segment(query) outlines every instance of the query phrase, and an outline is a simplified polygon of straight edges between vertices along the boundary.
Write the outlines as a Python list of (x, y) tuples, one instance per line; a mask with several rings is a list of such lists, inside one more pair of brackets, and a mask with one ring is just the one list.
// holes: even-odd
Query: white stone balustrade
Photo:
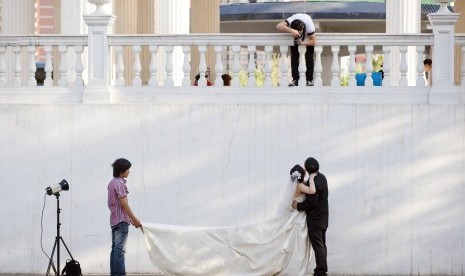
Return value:
[[(76, 36), (50, 35), (44, 36), (22, 35), (6, 35), (1, 37), (0, 42), (0, 88), (13, 87), (19, 88), (25, 86), (32, 88), (38, 86), (34, 77), (37, 69), (35, 58), (35, 53), (39, 47), (43, 47), (46, 57), (44, 70), (46, 75), (44, 82), (44, 86), (53, 86), (52, 76), (53, 68), (57, 73), (53, 77), (56, 78), (56, 84), (63, 87), (69, 85), (67, 77), (69, 66), (64, 55), (70, 51), (75, 53), (78, 58), (78, 60), (73, 68), (75, 68), (77, 76), (75, 80), (73, 80), (72, 84), (83, 86), (82, 76), (83, 66), (82, 55), (83, 47), (87, 46), (87, 36)], [(14, 62), (12, 65), (13, 71), (7, 68), (7, 57), (6, 52), (7, 48), (11, 48), (14, 56)], [(21, 63), (20, 54), (24, 51), (28, 53), (28, 62), (29, 66), (26, 68), (21, 68)], [(21, 79), (21, 70), (28, 70), (27, 79)], [(8, 72), (13, 72), (12, 82), (8, 83)], [(53, 53), (55, 49), (57, 53)]]
[[(256, 69), (262, 69), (266, 79), (267, 74), (271, 77), (270, 64), (266, 64), (271, 57), (272, 53), (279, 53), (282, 57), (279, 62), (278, 68), (281, 78), (279, 82), (281, 86), (287, 86), (287, 77), (290, 73), (289, 63), (286, 58), (289, 54), (287, 47), (290, 43), (287, 35), (275, 34), (242, 34), (212, 35), (207, 36), (201, 35), (126, 36), (109, 36), (109, 45), (118, 49), (123, 46), (134, 45), (139, 45), (151, 47), (158, 47), (166, 52), (167, 59), (165, 68), (158, 68), (158, 70), (166, 70), (166, 74), (169, 78), (172, 64), (170, 57), (171, 47), (182, 47), (185, 57), (190, 55), (190, 46), (198, 46), (200, 54), (199, 68), (191, 68), (185, 62), (183, 68), (186, 77), (192, 72), (200, 72), (199, 86), (205, 86), (207, 82), (204, 78), (207, 68), (215, 68), (216, 76), (209, 77), (216, 86), (222, 86), (217, 82), (222, 73), (230, 73), (233, 79), (232, 86), (240, 86), (238, 79), (241, 71), (247, 76), (246, 86), (251, 87), (257, 86), (254, 73)], [(416, 46), (419, 64), (424, 60), (426, 46), (433, 46), (433, 35), (425, 34), (413, 35), (357, 34), (319, 34), (318, 45), (315, 49), (315, 86), (341, 86), (340, 68), (341, 68), (339, 57), (346, 52), (350, 57), (350, 75), (349, 86), (355, 86), (355, 54), (363, 53), (369, 56), (373, 54), (383, 54), (386, 60), (390, 53), (390, 46), (399, 46), (400, 56), (400, 65), (397, 69), (401, 74), (400, 86), (407, 86), (407, 70), (414, 70), (417, 74), (418, 86), (424, 86), (423, 73), (418, 64), (415, 68), (408, 68), (406, 61), (407, 46)], [(217, 60), (215, 64), (206, 64), (205, 53), (209, 46), (214, 47), (217, 54)], [(227, 46), (232, 50), (228, 54), (232, 56), (232, 64), (223, 64), (220, 59), (222, 50)], [(367, 57), (366, 70), (370, 79), (372, 67), (371, 59)], [(299, 72), (301, 76), (305, 76), (305, 62), (299, 62)], [(118, 79), (123, 75), (121, 71), (124, 66), (117, 66), (117, 73)], [(324, 56), (331, 57), (332, 62), (327, 64), (322, 61)], [(387, 66), (383, 68), (385, 75), (389, 76), (391, 68)], [(463, 45), (461, 36), (457, 36), (456, 44)], [(272, 86), (272, 82), (266, 80), (263, 86), (267, 87)], [(241, 55), (248, 63), (240, 63)], [(263, 64), (260, 64), (259, 56), (264, 56)], [(231, 68), (228, 72), (224, 71), (224, 68)], [(182, 86), (186, 86), (187, 82), (183, 82)], [(390, 86), (389, 82), (382, 85)], [(172, 84), (172, 79), (167, 82)], [(301, 47), (302, 53), (305, 47)]]
[[(161, 81), (165, 87), (184, 86), (191, 86), (194, 72), (201, 72), (200, 86), (206, 86), (205, 73), (209, 67), (217, 74), (209, 77), (215, 86), (222, 86), (221, 75), (226, 72), (232, 76), (232, 86), (241, 86), (239, 78), (243, 71), (246, 76), (245, 85), (249, 87), (257, 86), (255, 70), (262, 70), (265, 80), (261, 86), (272, 87), (272, 55), (277, 56), (277, 80), (275, 86), (287, 86), (290, 74), (290, 67), (288, 47), (292, 42), (286, 34), (192, 34), (188, 35), (107, 35), (108, 46), (114, 57), (109, 59), (109, 67), (113, 73), (107, 77), (111, 86), (123, 87), (128, 85), (157, 87), (161, 85), (157, 77), (163, 70), (167, 78)], [(385, 75), (383, 86), (390, 86), (390, 71), (397, 70), (401, 75), (400, 86), (407, 86), (406, 72), (413, 69), (417, 77), (416, 86), (424, 86), (422, 66), (426, 47), (436, 48), (433, 34), (390, 35), (382, 34), (319, 34), (318, 44), (315, 48), (315, 86), (326, 86), (337, 87), (341, 86), (341, 64), (340, 57), (345, 55), (350, 57), (349, 68), (349, 86), (355, 86), (355, 55), (362, 53), (367, 55), (378, 54), (384, 55), (385, 65), (383, 69)], [(44, 82), (45, 87), (56, 86), (62, 87), (79, 86), (89, 86), (83, 79), (82, 73), (89, 63), (83, 54), (88, 47), (88, 36), (61, 36), (1, 36), (0, 41), (0, 87), (34, 87), (33, 75), (35, 74), (34, 52), (40, 47), (44, 48), (46, 58), (45, 65), (46, 78)], [(185, 57), (182, 66), (184, 80), (179, 85), (173, 82), (173, 67), (178, 65), (173, 63), (173, 49), (180, 46)], [(143, 82), (141, 78), (142, 65), (140, 59), (141, 48), (149, 48), (150, 58), (149, 79)], [(406, 61), (407, 46), (415, 46), (418, 57), (418, 63), (415, 68), (408, 68)], [(388, 61), (391, 54), (391, 46), (398, 46), (401, 60), (399, 68), (389, 68)], [(198, 47), (200, 54), (199, 68), (191, 68), (189, 61), (192, 46)], [(217, 58), (215, 64), (206, 64), (205, 53), (210, 46), (214, 50)], [(124, 64), (123, 51), (126, 46), (133, 51), (132, 66)], [(7, 69), (6, 50), (9, 46), (15, 58), (12, 71)], [(157, 69), (154, 59), (162, 51), (166, 57), (165, 66)], [(20, 52), (27, 51), (30, 60), (28, 68), (21, 68)], [(78, 58), (75, 65), (66, 64), (65, 55), (70, 51), (74, 52)], [(465, 45), (465, 35), (455, 35), (453, 44), (460, 46), (463, 53)], [(69, 81), (67, 77), (69, 68), (76, 68), (76, 79)], [(124, 80), (125, 68), (132, 68), (132, 81)], [(371, 59), (367, 58), (366, 68), (367, 72), (367, 79), (371, 78)], [(305, 62), (299, 64), (299, 75), (305, 76)], [(29, 70), (28, 79), (21, 79), (21, 70)], [(228, 64), (220, 57), (231, 55), (232, 64)], [(449, 58), (455, 54), (451, 53), (435, 53)], [(8, 72), (13, 72), (12, 83), (8, 83)], [(462, 61), (461, 75), (463, 80), (464, 74), (465, 62)], [(448, 45), (449, 42), (435, 42)], [(56, 79), (52, 80), (52, 70)], [(368, 87), (372, 81), (367, 80)], [(104, 58), (97, 56), (93, 57), (97, 59)], [(246, 63), (240, 62), (247, 59)], [(61, 64), (55, 64), (58, 60)]]

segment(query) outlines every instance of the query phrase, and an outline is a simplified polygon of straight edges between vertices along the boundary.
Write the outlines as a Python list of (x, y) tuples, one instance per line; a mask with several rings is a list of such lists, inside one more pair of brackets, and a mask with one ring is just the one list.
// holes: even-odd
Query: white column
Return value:
[(454, 56), (455, 52), (454, 45), (454, 26), (460, 15), (456, 13), (451, 13), (444, 4), (438, 12), (427, 15), (430, 21), (433, 29), (434, 39), (434, 44), (432, 62), (432, 88), (430, 94), (430, 102), (437, 103), (456, 103), (458, 99), (458, 95), (454, 89)]
[[(65, 0), (61, 0), (60, 20), (61, 28), (60, 33), (62, 34), (69, 35), (84, 34), (84, 23), (81, 11), (84, 9), (83, 5), (87, 3), (86, 1)], [(68, 66), (68, 70), (67, 79), (68, 83), (74, 83), (76, 80), (76, 51), (69, 51), (66, 55), (66, 61)], [(87, 64), (83, 64), (84, 66), (83, 70), (87, 70)], [(85, 83), (87, 83), (87, 77), (84, 71)]]
[[(386, 0), (386, 34), (413, 34), (421, 32), (421, 0)], [(416, 85), (416, 69), (417, 59), (415, 47), (409, 47), (407, 55), (407, 62), (408, 70), (407, 75), (408, 85)], [(399, 67), (400, 63), (400, 53), (398, 47), (393, 47), (391, 54), (391, 79), (392, 85), (396, 86), (399, 85), (400, 75)]]
[[(155, 34), (188, 34), (190, 27), (190, 0), (172, 0), (168, 1), (164, 0), (155, 0)], [(181, 86), (184, 75), (183, 68), (184, 57), (181, 47), (175, 47), (172, 55), (173, 61), (173, 78), (175, 86)], [(166, 62), (166, 55), (164, 49), (158, 52), (157, 62), (158, 74), (158, 81), (160, 85), (164, 85), (166, 74), (164, 70)]]
[(88, 84), (86, 89), (84, 92), (84, 102), (110, 102), (110, 91), (108, 86), (110, 81), (109, 56), (109, 51), (107, 35), (115, 20), (115, 16), (99, 12), (94, 12), (94, 13), (82, 16), (88, 26)]
[[(35, 0), (29, 0), (13, 1), (2, 1), (2, 33), (6, 35), (30, 34), (34, 34), (34, 18)], [(15, 62), (11, 48), (6, 53), (6, 66), (7, 82), (10, 86), (13, 82)], [(21, 60), (21, 68), (29, 68), (28, 56), (27, 49), (22, 49), (20, 60)], [(23, 84), (27, 84), (28, 76), (28, 70), (22, 70), (21, 79)]]
[(22, 0), (20, 1), (2, 1), (2, 30), (3, 34), (34, 34), (34, 9), (35, 0)]
[(84, 22), (82, 16), (81, 11), (86, 10), (88, 4), (86, 1), (66, 0), (61, 0), (61, 8), (60, 12), (61, 16), (61, 34), (81, 34), (85, 33)]

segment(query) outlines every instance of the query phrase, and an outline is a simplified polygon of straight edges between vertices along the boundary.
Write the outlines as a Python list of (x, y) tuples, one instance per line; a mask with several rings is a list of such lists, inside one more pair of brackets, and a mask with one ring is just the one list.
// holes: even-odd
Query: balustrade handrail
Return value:
[(108, 41), (110, 46), (119, 46), (123, 45), (128, 46), (132, 46), (154, 44), (162, 46), (190, 46), (194, 45), (211, 46), (231, 46), (235, 45), (248, 46), (248, 45), (253, 46), (257, 45), (266, 46), (279, 46), (292, 45), (293, 41), (287, 34), (243, 33), (230, 33), (226, 34), (218, 33), (211, 33), (207, 34), (191, 34), (169, 35), (108, 35)]
[[(209, 46), (224, 45), (236, 45), (249, 46), (247, 45), (279, 46), (292, 45), (292, 39), (290, 39), (288, 34), (240, 33), (230, 33), (226, 34), (218, 33), (211, 33), (208, 34), (157, 35), (149, 34), (144, 35), (114, 34), (108, 36), (108, 41), (110, 46), (121, 45), (134, 46), (138, 45), (153, 44), (164, 46), (174, 46), (205, 45)], [(368, 45), (411, 46), (432, 45), (433, 41), (433, 34), (396, 34), (366, 33), (362, 34), (356, 33), (322, 33), (317, 35), (317, 44), (323, 46), (348, 45)], [(86, 46), (88, 42), (88, 35), (2, 35), (0, 38), (0, 46), (38, 46), (55, 45)], [(461, 45), (465, 43), (465, 34), (455, 34), (455, 43)]]
[(433, 44), (433, 34), (394, 34), (372, 33), (366, 33), (362, 34), (356, 33), (323, 33), (317, 35), (317, 44), (324, 46), (347, 45), (347, 46), (368, 45), (398, 46), (425, 46)]
[[(190, 34), (165, 35), (147, 34), (130, 35), (126, 34), (108, 34), (105, 41), (101, 46), (114, 50), (115, 56), (109, 60), (108, 65), (116, 71), (116, 77), (108, 75), (110, 85), (123, 86), (130, 85), (131, 79), (123, 79), (124, 69), (128, 62), (134, 62), (132, 74), (136, 75), (135, 83), (142, 84), (140, 79), (141, 69), (139, 52), (141, 46), (150, 46), (150, 53), (152, 58), (150, 72), (152, 81), (148, 86), (158, 86), (154, 80), (158, 73), (166, 73), (171, 87), (173, 78), (172, 58), (173, 46), (181, 46), (184, 53), (183, 77), (182, 86), (190, 86), (190, 71), (199, 72), (204, 76), (208, 67), (216, 69), (217, 78), (215, 83), (219, 83), (219, 78), (226, 64), (217, 65), (226, 46), (232, 47), (228, 53), (234, 59), (229, 71), (236, 82), (233, 86), (239, 86), (237, 82), (240, 70), (245, 70), (249, 76), (249, 83), (255, 83), (254, 75), (255, 68), (259, 66), (264, 70), (268, 82), (265, 86), (271, 86), (269, 81), (271, 74), (271, 53), (279, 47), (280, 64), (279, 68), (281, 77), (280, 82), (281, 87), (287, 85), (288, 66), (285, 58), (288, 54), (287, 47), (293, 44), (293, 40), (287, 33), (194, 33)], [(73, 83), (83, 87), (82, 71), (91, 60), (80, 60), (85, 46), (90, 46), (90, 35), (5, 35), (0, 37), (0, 63), (4, 67), (0, 72), (0, 86), (22, 87), (26, 85), (33, 87), (33, 76), (36, 69), (34, 64), (30, 62), (26, 73), (21, 73), (23, 68), (19, 62), (21, 48), (27, 50), (32, 61), (37, 47), (44, 47), (47, 60), (45, 64), (46, 80), (46, 86), (55, 85), (50, 82), (52, 70), (58, 75), (59, 86), (66, 86)], [(422, 56), (429, 47), (435, 47), (435, 34), (394, 34), (372, 33), (322, 33), (317, 35), (317, 44), (315, 48), (315, 86), (322, 86), (323, 69), (321, 59), (324, 52), (328, 56), (327, 47), (331, 47), (332, 64), (330, 69), (325, 69), (326, 74), (332, 74), (331, 86), (339, 86), (341, 79), (339, 75), (340, 65), (337, 60), (340, 53), (347, 55), (347, 48), (350, 55), (349, 75), (349, 86), (353, 86), (355, 70), (354, 61), (356, 53), (365, 53), (369, 55), (382, 53), (388, 61), (390, 57), (390, 46), (399, 46), (401, 54), (401, 63), (399, 68), (390, 68), (388, 63), (383, 69), (387, 78), (386, 85), (389, 85), (392, 70), (401, 70), (402, 86), (406, 86), (406, 75), (407, 69), (405, 62), (407, 47), (412, 46), (417, 47), (418, 64), (414, 65), (418, 81), (417, 86), (422, 86)], [(72, 79), (65, 81), (68, 76), (72, 77), (73, 73), (68, 74), (65, 56), (68, 51), (73, 52), (78, 56), (76, 68), (77, 81)], [(190, 53), (189, 46), (198, 46), (200, 53), (200, 64), (198, 68), (190, 68)], [(168, 55), (168, 59), (164, 65), (155, 65), (153, 62), (158, 46), (165, 46), (164, 52)], [(4, 68), (6, 64), (6, 48), (10, 46), (15, 57), (15, 66), (12, 70)], [(207, 64), (205, 59), (206, 47), (215, 47), (217, 64)], [(125, 46), (132, 47), (135, 56), (133, 60), (123, 62), (121, 58), (122, 50)], [(462, 46), (461, 52), (465, 51), (465, 34), (457, 34), (451, 37), (454, 44)], [(52, 66), (53, 47), (57, 47), (61, 58), (56, 60), (60, 63)], [(247, 55), (248, 65), (244, 68), (239, 63), (239, 55)], [(371, 77), (372, 66), (367, 62), (367, 76)], [(299, 68), (299, 73), (305, 72), (305, 68)], [(258, 56), (263, 57), (258, 65)], [(266, 47), (263, 52), (259, 47)], [(461, 74), (463, 79), (464, 74), (463, 68)], [(327, 87), (329, 79), (325, 80)]]
[[(212, 33), (208, 34), (196, 34), (162, 35), (146, 34), (142, 35), (118, 34), (108, 35), (109, 46), (119, 45), (136, 46), (134, 45), (153, 44), (170, 46), (177, 45), (181, 46), (196, 45), (241, 45), (245, 46), (252, 45), (268, 45), (277, 46), (292, 45), (292, 41), (288, 34), (240, 33)], [(433, 41), (433, 34), (408, 34), (354, 33), (320, 33), (317, 37), (317, 44), (323, 46), (346, 45), (380, 45), (403, 46), (411, 46), (432, 45)], [(88, 42), (88, 35), (60, 35), (2, 35), (0, 38), (0, 46), (36, 46), (57, 45), (86, 46)], [(455, 34), (455, 44), (461, 45), (465, 44), (465, 34)]]
[(460, 45), (465, 45), (465, 33), (461, 34), (456, 34), (455, 37), (455, 44)]
[(88, 43), (88, 35), (63, 35), (4, 35), (0, 36), (0, 46), (54, 46), (58, 45), (79, 46), (86, 46)]
[[(208, 34), (192, 34), (170, 35), (127, 35), (121, 34), (108, 36), (109, 46), (132, 46), (154, 44), (164, 46), (188, 46), (192, 45), (223, 46), (225, 45), (230, 46), (236, 45), (247, 46), (263, 45), (261, 46), (281, 46), (292, 45), (293, 41), (288, 34), (262, 33), (230, 33), (226, 34), (220, 33), (212, 33)], [(396, 34), (366, 33), (362, 34), (356, 33), (322, 33), (317, 35), (317, 44), (323, 46), (328, 46), (343, 45), (347, 46), (358, 45), (412, 46), (423, 46), (432, 45), (433, 41), (433, 34)]]

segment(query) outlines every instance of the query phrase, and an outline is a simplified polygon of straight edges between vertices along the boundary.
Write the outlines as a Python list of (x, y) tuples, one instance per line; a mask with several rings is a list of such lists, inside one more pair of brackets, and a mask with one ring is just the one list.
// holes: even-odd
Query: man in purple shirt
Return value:
[(125, 276), (125, 260), (124, 256), (126, 243), (128, 235), (129, 224), (133, 225), (137, 228), (141, 227), (141, 223), (134, 214), (128, 204), (128, 198), (127, 200), (128, 191), (125, 178), (127, 178), (130, 172), (131, 163), (127, 160), (123, 158), (119, 158), (112, 164), (113, 170), (113, 178), (108, 185), (108, 206), (110, 210), (110, 223), (112, 231), (112, 248), (110, 256), (110, 264), (111, 276)]

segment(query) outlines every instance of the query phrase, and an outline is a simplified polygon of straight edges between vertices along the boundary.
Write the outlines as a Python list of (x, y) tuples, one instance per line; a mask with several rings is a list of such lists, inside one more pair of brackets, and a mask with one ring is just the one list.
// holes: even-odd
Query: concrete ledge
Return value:
[(76, 103), (93, 104), (97, 103), (116, 104), (151, 103), (186, 104), (186, 103), (205, 104), (306, 104), (429, 104), (464, 104), (464, 91), (458, 86), (440, 90), (429, 87), (324, 87), (225, 87), (221, 86), (215, 87), (145, 87), (105, 87), (101, 90), (96, 90), (92, 88), (73, 87), (67, 88), (26, 88), (10, 89), (0, 92), (0, 104), (71, 104)]

